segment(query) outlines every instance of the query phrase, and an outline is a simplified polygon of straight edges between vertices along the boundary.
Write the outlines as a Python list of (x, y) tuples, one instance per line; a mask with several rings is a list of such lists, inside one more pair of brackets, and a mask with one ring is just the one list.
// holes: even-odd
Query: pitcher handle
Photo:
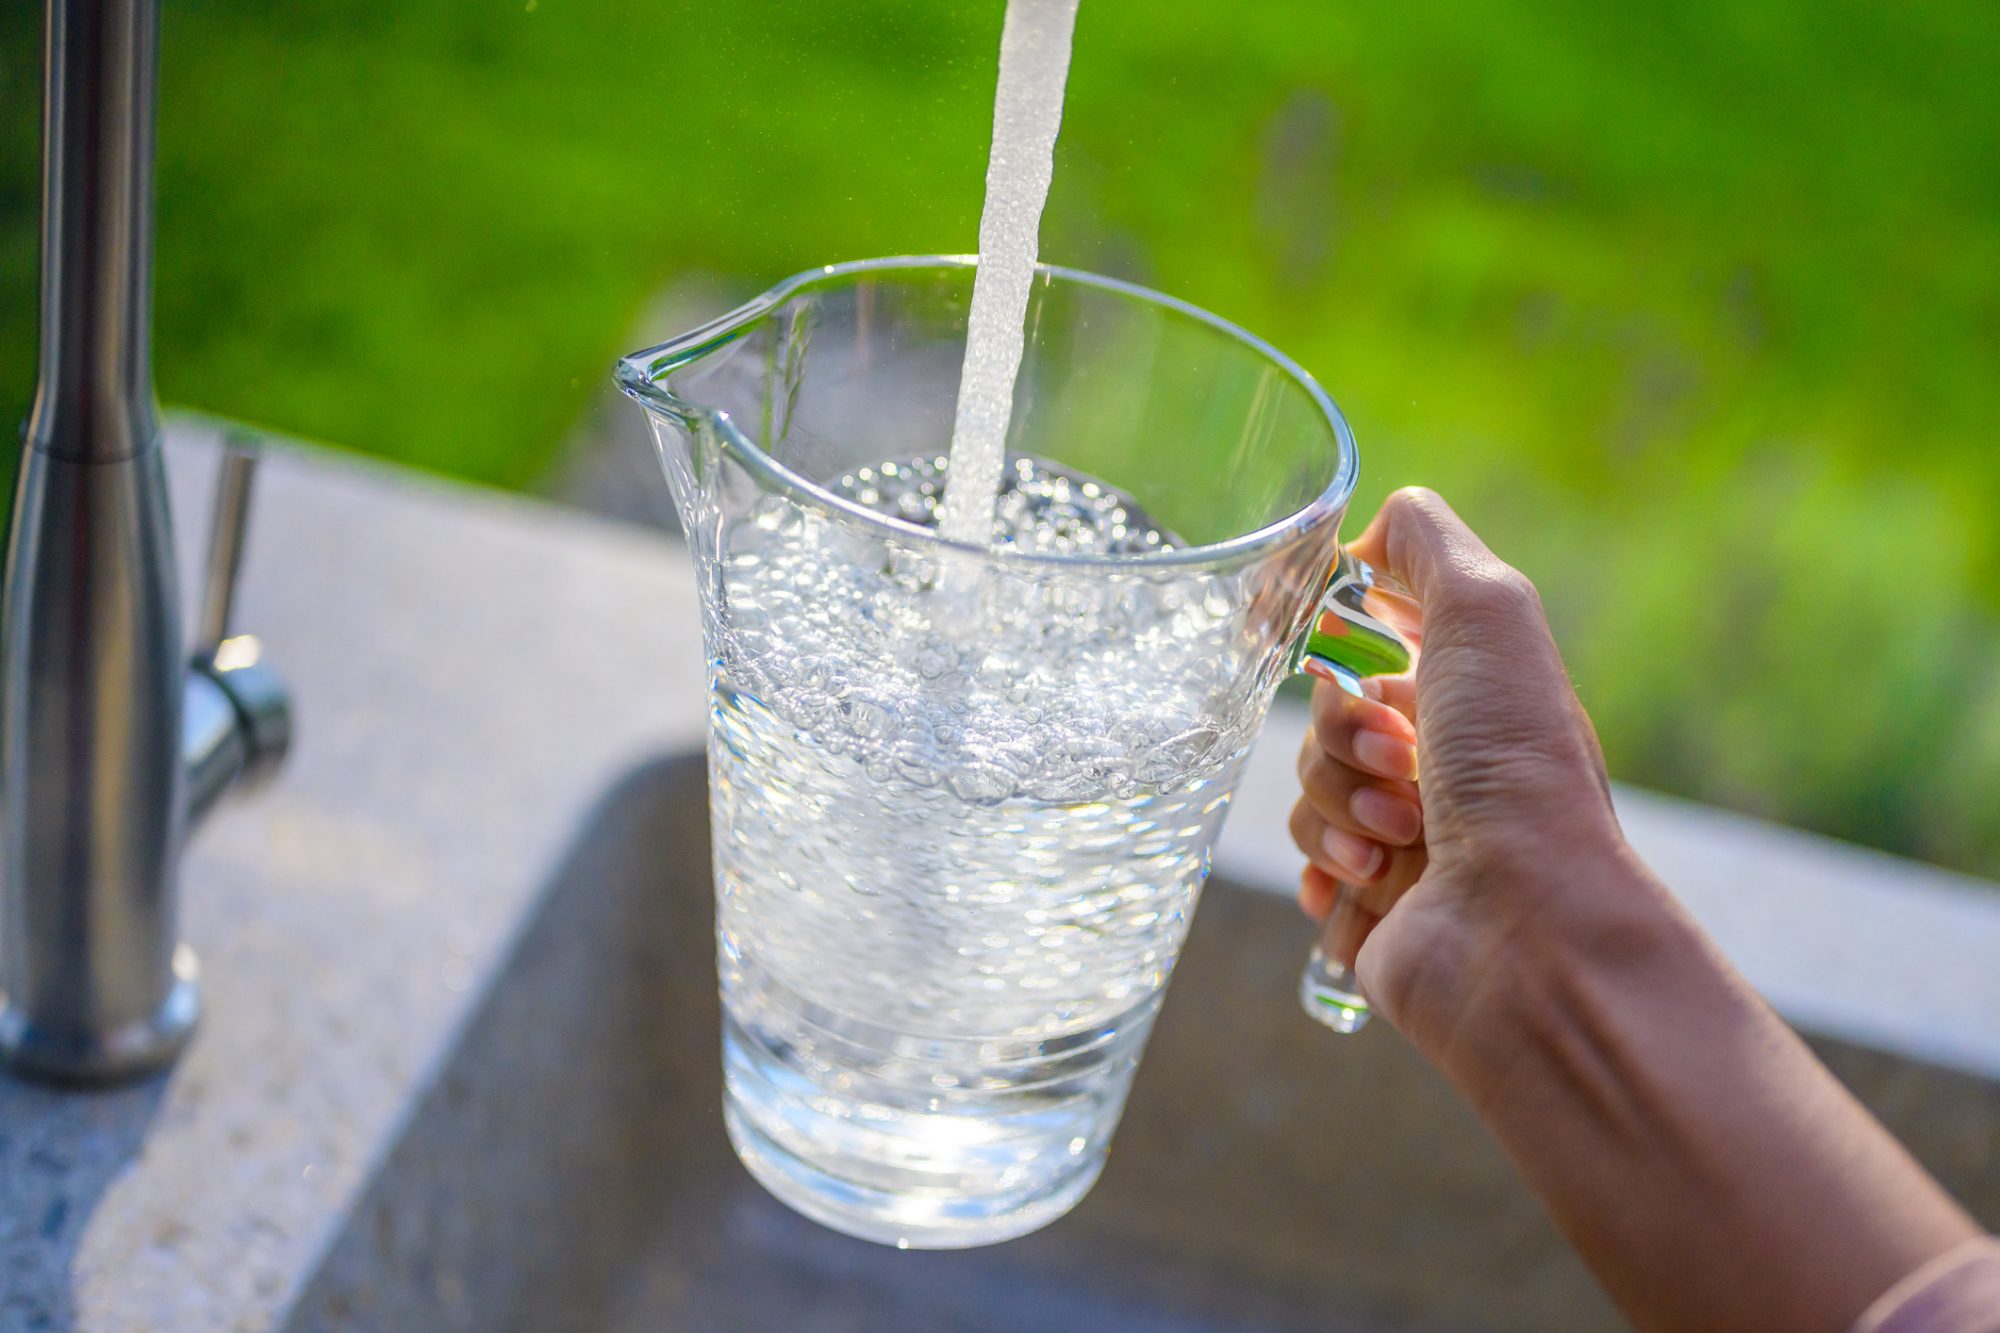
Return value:
[(1401, 588), (1343, 549), (1332, 571), (1313, 622), (1304, 639), (1298, 669), (1335, 682), (1352, 693), (1359, 693), (1359, 678), (1399, 674), (1410, 669), (1411, 653), (1399, 635), (1367, 609), (1364, 596), (1380, 582), (1388, 589), (1401, 593)]
[[(1412, 660), (1409, 648), (1394, 630), (1367, 610), (1364, 597), (1378, 582), (1374, 570), (1342, 549), (1302, 646), (1297, 669), (1333, 682), (1358, 696), (1362, 677), (1399, 674), (1408, 670)], [(1326, 955), (1316, 944), (1300, 980), (1299, 999), (1308, 1016), (1342, 1034), (1357, 1032), (1367, 1022), (1371, 1008), (1351, 969)]]

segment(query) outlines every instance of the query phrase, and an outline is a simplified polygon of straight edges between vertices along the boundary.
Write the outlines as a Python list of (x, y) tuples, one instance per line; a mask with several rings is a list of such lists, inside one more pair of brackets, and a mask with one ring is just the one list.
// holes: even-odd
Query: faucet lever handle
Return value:
[(267, 777), (279, 765), (289, 746), (292, 732), (289, 696), (283, 681), (262, 659), (256, 638), (232, 631), (232, 613), (246, 540), (254, 477), (261, 454), (255, 434), (234, 430), (225, 440), (218, 468), (208, 547), (201, 577), (202, 601), (184, 700), (182, 761), (188, 776), (187, 808), (191, 820), (199, 820), (227, 789)]
[(246, 432), (232, 432), (225, 440), (218, 473), (207, 552), (202, 574), (203, 594), (195, 642), (196, 656), (209, 659), (230, 635), (233, 606), (249, 518), (255, 472), (260, 457), (254, 436)]

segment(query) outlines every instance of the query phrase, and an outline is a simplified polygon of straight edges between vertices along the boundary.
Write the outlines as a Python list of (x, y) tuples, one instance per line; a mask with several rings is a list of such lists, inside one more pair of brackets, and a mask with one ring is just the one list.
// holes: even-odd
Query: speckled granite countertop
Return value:
[[(700, 745), (703, 687), (693, 584), (682, 553), (655, 538), (571, 513), (302, 450), (275, 447), (262, 470), (238, 616), (295, 688), (298, 741), (277, 784), (223, 808), (193, 840), (182, 871), (184, 932), (203, 962), (205, 1019), (185, 1058), (162, 1080), (106, 1094), (60, 1094), (0, 1079), (0, 1329), (256, 1330), (274, 1326), (465, 1016), (470, 1002), (600, 791), (642, 757)], [(188, 566), (202, 531), (215, 438), (207, 425), (181, 421), (169, 434), (176, 525)]]

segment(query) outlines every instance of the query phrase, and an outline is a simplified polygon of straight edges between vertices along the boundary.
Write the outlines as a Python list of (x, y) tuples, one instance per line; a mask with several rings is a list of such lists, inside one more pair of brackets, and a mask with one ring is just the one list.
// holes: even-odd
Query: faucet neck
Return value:
[(74, 461), (105, 462), (134, 457), (158, 443), (149, 349), (155, 96), (157, 79), (159, 0), (47, 0), (45, 33), (40, 358), (37, 392), (26, 435), (31, 448)]

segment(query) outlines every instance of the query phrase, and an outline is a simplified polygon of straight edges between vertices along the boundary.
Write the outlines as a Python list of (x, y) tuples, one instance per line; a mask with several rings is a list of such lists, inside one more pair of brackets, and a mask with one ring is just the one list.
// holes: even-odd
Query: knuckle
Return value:
[(1317, 818), (1307, 801), (1302, 800), (1294, 804), (1289, 821), (1289, 831), (1294, 842), (1301, 851), (1308, 851), (1314, 831), (1313, 826)]
[(1460, 577), (1454, 580), (1448, 596), (1454, 606), (1465, 614), (1498, 618), (1510, 623), (1534, 622), (1540, 619), (1542, 612), (1540, 596), (1532, 581), (1512, 567), (1496, 561), (1482, 561), (1472, 568), (1461, 571)]
[(1350, 743), (1351, 725), (1345, 708), (1337, 701), (1314, 709), (1311, 731), (1307, 743), (1313, 749), (1329, 754), (1346, 749)]
[(1545, 620), (1543, 603), (1537, 585), (1525, 574), (1511, 566), (1503, 565), (1504, 573), (1501, 580), (1509, 598), (1528, 618), (1539, 624)]
[(1301, 784), (1308, 795), (1322, 794), (1333, 786), (1337, 767), (1335, 761), (1315, 743), (1309, 741), (1307, 748), (1301, 755), (1298, 772)]
[(1423, 522), (1433, 522), (1446, 507), (1441, 495), (1431, 488), (1419, 485), (1410, 485), (1396, 489), (1385, 501), (1384, 507)]
[(1302, 783), (1304, 800), (1328, 822), (1345, 826), (1350, 824), (1349, 799), (1357, 783), (1355, 772), (1338, 761), (1322, 754), (1312, 765), (1306, 780)]
[(1408, 486), (1393, 492), (1384, 502), (1381, 512), (1390, 565), (1400, 569), (1416, 568), (1419, 563), (1418, 552), (1436, 548), (1447, 526), (1442, 516), (1450, 511), (1436, 492), (1424, 487)]
[(1310, 788), (1316, 760), (1321, 752), (1319, 744), (1313, 735), (1309, 734), (1301, 746), (1295, 766), (1296, 775), (1302, 787)]

